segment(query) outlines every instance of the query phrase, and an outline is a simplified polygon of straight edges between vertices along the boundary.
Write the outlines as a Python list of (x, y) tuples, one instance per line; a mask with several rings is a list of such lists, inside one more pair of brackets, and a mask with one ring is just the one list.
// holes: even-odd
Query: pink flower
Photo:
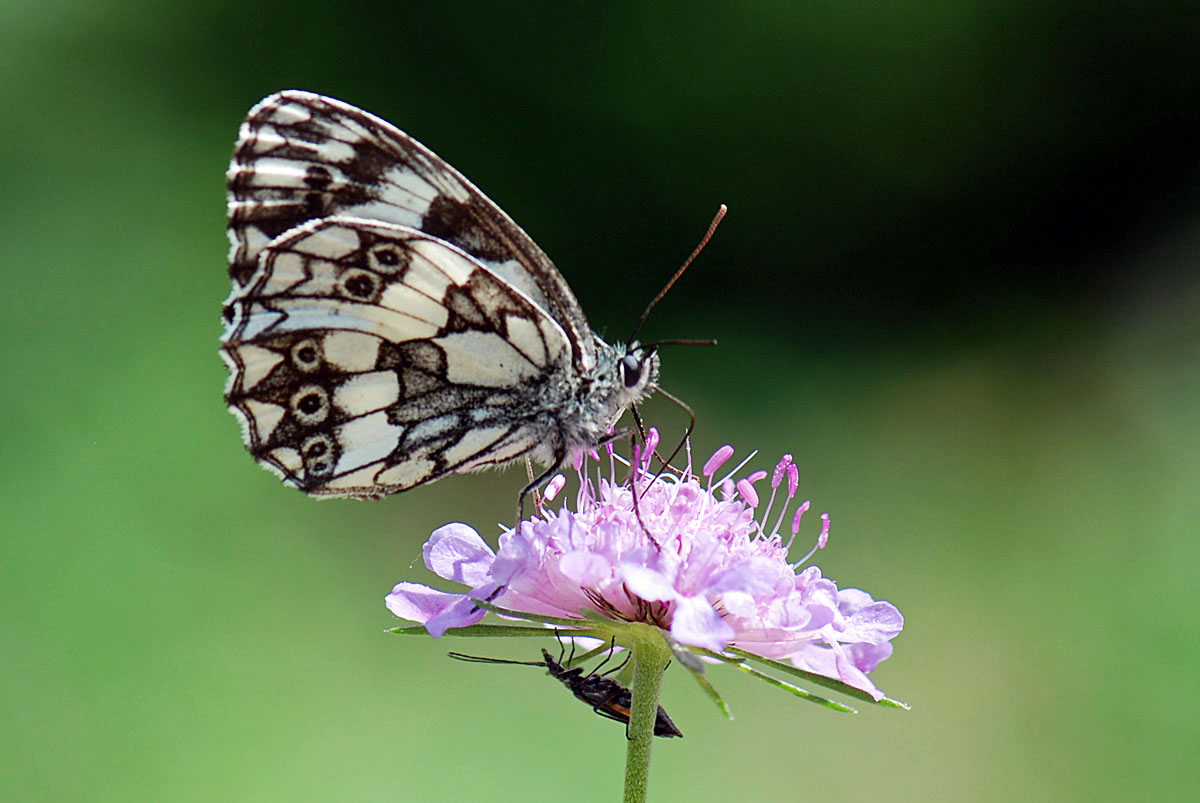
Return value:
[[(420, 584), (398, 583), (386, 599), (388, 608), (400, 617), (421, 623), (433, 637), (477, 622), (486, 614), (472, 600), (490, 600), (497, 606), (538, 616), (580, 618), (584, 610), (616, 621), (649, 623), (666, 631), (675, 643), (721, 652), (731, 646), (836, 679), (870, 693), (877, 701), (884, 696), (866, 676), (891, 653), (890, 640), (901, 631), (904, 620), (896, 608), (857, 589), (841, 590), (816, 567), (799, 568), (828, 538), (828, 516), (824, 516), (817, 547), (798, 562), (789, 564), (787, 555), (809, 503), (801, 505), (792, 519), (790, 536), (785, 544), (779, 530), (798, 485), (798, 470), (787, 454), (771, 474), (769, 502), (758, 516), (761, 501), (754, 485), (768, 477), (767, 471), (754, 472), (740, 480), (714, 477), (734, 450), (725, 446), (705, 463), (703, 479), (692, 476), (690, 466), (680, 475), (665, 472), (657, 479), (648, 472), (635, 446), (637, 504), (630, 485), (587, 475), (586, 462), (580, 470), (580, 487), (575, 507), (543, 512), (501, 535), (495, 553), (471, 527), (457, 522), (437, 529), (424, 547), (425, 564), (441, 577), (470, 587), (466, 593), (442, 592)], [(781, 485), (787, 493), (772, 527), (770, 513)]]

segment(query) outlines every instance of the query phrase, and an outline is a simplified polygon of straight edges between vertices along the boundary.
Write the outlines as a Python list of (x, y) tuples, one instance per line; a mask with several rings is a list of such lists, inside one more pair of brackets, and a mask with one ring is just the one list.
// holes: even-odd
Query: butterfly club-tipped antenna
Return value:
[[(666, 295), (707, 245), (729, 209), (725, 204), (721, 204), (704, 235), (692, 252), (659, 293), (650, 301), (637, 322), (629, 339), (630, 344), (635, 344), (637, 336), (652, 310)], [(682, 438), (667, 459), (663, 459), (655, 450), (655, 455), (663, 466), (659, 473), (667, 468), (695, 428), (695, 415), (691, 408), (679, 398), (666, 391), (660, 386), (656, 386), (656, 390), (687, 413), (689, 417), (689, 423)], [(716, 345), (716, 339), (664, 339), (634, 346), (643, 353), (644, 360), (664, 345)], [(645, 442), (645, 432), (640, 419), (635, 412), (635, 418), (640, 436)]]
[[(635, 350), (642, 353), (642, 361), (646, 360), (662, 346), (667, 345), (716, 345), (716, 341), (711, 339), (663, 339), (644, 344), (636, 344), (636, 338), (655, 306), (662, 300), (706, 246), (729, 209), (722, 203), (701, 240), (681, 266), (668, 281), (661, 291), (650, 301), (635, 325), (627, 341), (630, 345), (630, 356)], [(657, 390), (662, 391), (660, 386)]]
[[(690, 255), (657, 295), (649, 303), (635, 326), (628, 341), (633, 342), (647, 319), (651, 311), (671, 289), (707, 244), (728, 211), (726, 204), (721, 204), (703, 238)], [(659, 343), (665, 344), (666, 340)]]

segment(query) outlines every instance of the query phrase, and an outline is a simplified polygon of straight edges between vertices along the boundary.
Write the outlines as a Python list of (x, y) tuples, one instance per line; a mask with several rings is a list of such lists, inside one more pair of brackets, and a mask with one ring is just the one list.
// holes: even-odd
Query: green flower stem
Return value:
[(632, 707), (627, 733), (628, 737), (624, 794), (624, 803), (646, 803), (650, 758), (657, 715), (660, 689), (663, 676), (671, 657), (671, 650), (658, 629), (647, 625), (635, 625), (630, 628), (631, 648), (633, 656)]

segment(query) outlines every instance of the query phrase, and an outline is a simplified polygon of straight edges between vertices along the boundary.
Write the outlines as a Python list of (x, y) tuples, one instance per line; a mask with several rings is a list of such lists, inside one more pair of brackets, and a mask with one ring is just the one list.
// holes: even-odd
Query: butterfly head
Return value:
[(623, 354), (617, 362), (618, 384), (617, 396), (621, 407), (636, 405), (652, 393), (655, 389), (659, 373), (660, 362), (656, 346), (643, 346), (635, 341), (624, 347)]

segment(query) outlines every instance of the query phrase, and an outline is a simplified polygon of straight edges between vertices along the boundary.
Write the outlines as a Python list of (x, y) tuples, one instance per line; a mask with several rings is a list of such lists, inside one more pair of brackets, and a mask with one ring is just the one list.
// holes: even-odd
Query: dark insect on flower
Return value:
[[(542, 649), (543, 661), (518, 661), (466, 655), (454, 652), (447, 653), (451, 657), (463, 661), (534, 666), (544, 666), (551, 676), (563, 683), (577, 698), (592, 707), (598, 715), (629, 725), (632, 700), (631, 690), (606, 675), (620, 670), (628, 660), (603, 675), (597, 671), (612, 658), (612, 653), (591, 673), (584, 675), (582, 667), (568, 668), (574, 655), (574, 648), (565, 665), (561, 662), (562, 656), (557, 660), (546, 650)], [(663, 708), (659, 705), (653, 735), (661, 737), (682, 737), (683, 735)]]

